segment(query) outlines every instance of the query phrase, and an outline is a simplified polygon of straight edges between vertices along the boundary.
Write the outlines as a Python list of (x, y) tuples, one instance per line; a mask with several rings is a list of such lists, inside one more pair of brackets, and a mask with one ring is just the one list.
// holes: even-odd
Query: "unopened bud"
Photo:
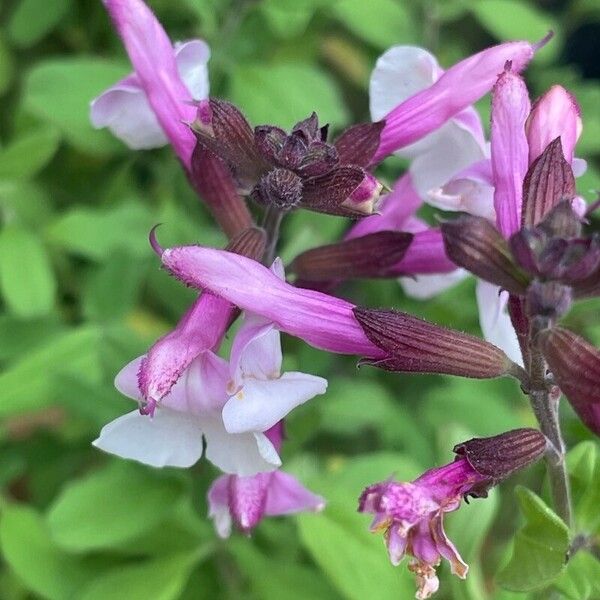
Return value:
[(312, 281), (326, 281), (340, 279), (388, 277), (392, 275), (391, 268), (399, 262), (406, 252), (413, 238), (413, 234), (393, 231), (383, 231), (337, 243), (319, 247), (306, 251), (295, 258), (291, 265), (291, 270), (297, 274), (299, 278)]
[(299, 205), (302, 199), (302, 190), (303, 186), (301, 178), (290, 170), (281, 168), (270, 171), (262, 177), (251, 193), (251, 196), (255, 201), (264, 206), (274, 206), (282, 210), (289, 210)]
[(565, 395), (582, 421), (596, 434), (600, 436), (600, 351), (585, 340), (568, 330), (560, 327), (556, 327), (539, 333), (539, 343), (557, 384)]
[(508, 247), (507, 243), (497, 230), (486, 218), (466, 215), (441, 225), (446, 253), (452, 261), (468, 270), (483, 279), (501, 287), (514, 294), (523, 295), (527, 287), (529, 280), (528, 276), (515, 264)]
[(386, 358), (374, 360), (363, 360), (361, 364), (369, 364), (386, 370), (402, 372), (439, 373), (475, 378), (492, 378), (508, 374), (516, 374), (517, 367), (505, 354), (501, 349), (477, 337), (436, 325), (408, 314), (392, 310), (377, 310), (357, 307), (352, 311), (370, 341), (387, 353)]
[(572, 291), (570, 287), (554, 281), (543, 282), (536, 279), (529, 287), (527, 291), (527, 306), (529, 315), (533, 317), (539, 316), (545, 317), (551, 321), (556, 321), (568, 312), (572, 303)]
[(547, 446), (547, 439), (539, 430), (528, 428), (521, 428), (486, 438), (474, 438), (456, 445), (453, 451), (459, 456), (464, 456), (472, 467), (481, 475), (487, 477), (491, 480), (491, 485), (495, 485), (517, 471), (526, 467), (540, 459), (543, 455)]

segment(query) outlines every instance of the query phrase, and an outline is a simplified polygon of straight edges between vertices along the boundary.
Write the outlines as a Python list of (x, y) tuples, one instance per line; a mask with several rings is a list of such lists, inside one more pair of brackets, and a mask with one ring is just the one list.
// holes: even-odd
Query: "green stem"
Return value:
[(267, 245), (266, 247), (263, 261), (265, 265), (269, 266), (274, 261), (279, 235), (280, 226), (285, 212), (280, 209), (273, 206), (270, 206), (265, 209), (262, 226), (267, 235)]

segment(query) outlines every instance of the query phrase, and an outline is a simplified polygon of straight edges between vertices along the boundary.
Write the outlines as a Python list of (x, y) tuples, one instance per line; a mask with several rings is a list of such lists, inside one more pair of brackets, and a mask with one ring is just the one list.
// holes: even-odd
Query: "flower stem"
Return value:
[(267, 207), (264, 213), (262, 226), (267, 235), (267, 246), (265, 252), (263, 261), (265, 265), (269, 266), (274, 261), (279, 235), (280, 225), (285, 213), (286, 212), (272, 205)]
[(541, 430), (550, 442), (551, 446), (546, 455), (546, 461), (554, 506), (557, 513), (569, 527), (571, 527), (572, 515), (570, 486), (565, 459), (565, 445), (561, 433), (558, 410), (560, 397), (560, 390), (555, 386), (549, 386), (546, 377), (546, 363), (539, 349), (532, 345), (531, 351), (530, 374), (530, 386), (529, 394), (531, 405), (539, 424)]

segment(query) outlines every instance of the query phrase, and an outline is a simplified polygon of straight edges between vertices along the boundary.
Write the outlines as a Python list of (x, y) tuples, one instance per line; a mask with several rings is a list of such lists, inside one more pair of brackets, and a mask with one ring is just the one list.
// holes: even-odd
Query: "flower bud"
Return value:
[(573, 172), (569, 163), (564, 159), (560, 136), (548, 145), (544, 151), (531, 165), (526, 175), (523, 186), (522, 226), (530, 226), (538, 224), (551, 209), (564, 199), (572, 199), (575, 195), (575, 184)]
[[(453, 450), (458, 456), (464, 456), (475, 471), (491, 480), (491, 485), (495, 485), (508, 477), (514, 472), (524, 468), (537, 461), (545, 452), (547, 445), (546, 437), (539, 430), (528, 428), (522, 428), (503, 433), (492, 437), (484, 438), (474, 438), (456, 445)], [(474, 489), (468, 495), (474, 495), (478, 491)]]
[(382, 231), (357, 238), (308, 250), (294, 259), (291, 268), (300, 278), (312, 281), (324, 281), (340, 279), (389, 277), (391, 268), (402, 259), (412, 240), (413, 235), (409, 233), (390, 231)]
[(545, 317), (552, 321), (556, 321), (567, 313), (571, 306), (573, 297), (571, 288), (558, 282), (552, 281), (543, 282), (536, 279), (529, 287), (527, 291), (527, 306), (529, 315), (533, 317), (538, 316)]
[(260, 261), (265, 251), (267, 238), (266, 233), (263, 229), (256, 227), (252, 227), (243, 231), (235, 237), (231, 239), (225, 250), (250, 258), (254, 260)]
[(362, 364), (368, 364), (391, 371), (404, 372), (437, 373), (476, 378), (492, 378), (511, 373), (516, 375), (517, 366), (497, 347), (477, 337), (442, 327), (402, 312), (391, 310), (376, 310), (357, 307), (352, 312), (371, 342), (386, 352), (387, 356), (381, 359), (362, 360)]
[(494, 226), (485, 218), (466, 215), (455, 220), (444, 223), (441, 226), (446, 252), (452, 261), (470, 271), (479, 277), (503, 288), (514, 294), (523, 295), (527, 287), (529, 279), (525, 273), (515, 264), (508, 247), (507, 243)]
[(582, 421), (596, 434), (600, 436), (600, 351), (582, 338), (568, 330), (560, 327), (556, 327), (539, 333), (539, 343), (557, 384), (563, 392)]
[(291, 170), (281, 168), (270, 171), (263, 176), (253, 190), (251, 196), (256, 202), (264, 206), (273, 206), (282, 210), (289, 210), (299, 205), (302, 199), (302, 179)]

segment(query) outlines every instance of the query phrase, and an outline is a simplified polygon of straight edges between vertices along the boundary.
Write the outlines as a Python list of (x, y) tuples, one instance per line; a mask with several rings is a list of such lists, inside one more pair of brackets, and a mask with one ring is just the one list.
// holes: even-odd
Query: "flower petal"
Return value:
[(494, 191), (490, 159), (484, 159), (473, 164), (457, 174), (442, 186), (438, 188), (430, 190), (427, 195), (427, 203), (442, 210), (467, 212), (472, 215), (483, 217), (495, 222), (496, 216), (493, 199)]
[(206, 458), (224, 472), (242, 476), (250, 476), (262, 472), (272, 471), (281, 465), (281, 461), (272, 443), (261, 433), (230, 434), (224, 428), (221, 416), (217, 414), (210, 416), (206, 415), (202, 420), (202, 426), (206, 441)]
[(201, 456), (203, 447), (200, 421), (196, 417), (160, 408), (152, 418), (140, 414), (137, 410), (126, 414), (105, 425), (93, 445), (100, 449), (123, 458), (131, 459), (155, 467), (171, 466), (176, 467), (189, 467), (196, 463)]
[(431, 274), (450, 273), (456, 270), (456, 266), (447, 256), (445, 251), (443, 238), (440, 230), (436, 228), (432, 228), (416, 232), (411, 243), (404, 256), (393, 268), (393, 272), (398, 275), (414, 274)]
[(393, 566), (398, 566), (405, 555), (407, 546), (408, 539), (406, 535), (401, 535), (396, 525), (392, 524), (386, 533), (386, 544), (390, 561)]
[(237, 391), (246, 377), (263, 380), (273, 379), (279, 377), (282, 359), (280, 334), (274, 327), (273, 323), (255, 315), (247, 314), (243, 324), (238, 331), (232, 345), (230, 360), (230, 372), (235, 386), (230, 392)]
[(145, 357), (144, 356), (140, 356), (130, 362), (124, 367), (119, 372), (115, 377), (114, 384), (117, 390), (124, 395), (136, 401), (143, 401), (143, 396), (138, 385), (138, 374), (142, 363)]
[(385, 117), (386, 124), (382, 132), (380, 146), (374, 159), (374, 163), (389, 154), (422, 138), (436, 129), (480, 98), (492, 88), (506, 61), (512, 61), (512, 67), (515, 72), (520, 72), (533, 56), (534, 48), (528, 42), (507, 42), (487, 49), (463, 60), (446, 71), (430, 86), (414, 94), (391, 110)]
[(267, 499), (268, 488), (272, 473), (259, 473), (253, 476), (245, 477), (233, 476), (229, 478), (229, 507), (231, 516), (238, 527), (241, 531), (248, 533), (259, 523), (265, 513), (265, 507)]
[(314, 494), (305, 488), (294, 476), (279, 470), (272, 473), (269, 484), (265, 510), (265, 515), (272, 516), (290, 514), (305, 511), (321, 511), (325, 506), (325, 501), (323, 497)]
[(381, 352), (368, 340), (352, 314), (353, 305), (341, 299), (311, 290), (297, 288), (282, 281), (268, 269), (256, 261), (224, 251), (198, 246), (187, 246), (168, 249), (164, 251), (161, 258), (167, 269), (186, 284), (199, 288), (207, 288), (247, 311), (259, 314), (274, 322), (279, 329), (301, 338), (313, 345), (333, 352), (382, 356)]
[(568, 163), (573, 163), (575, 145), (582, 131), (581, 111), (574, 97), (562, 86), (554, 85), (540, 98), (534, 104), (526, 123), (526, 131), (529, 148), (529, 164), (539, 157), (548, 145), (555, 139), (560, 136), (564, 156)]
[(482, 332), (485, 339), (503, 350), (512, 361), (523, 366), (523, 360), (516, 334), (507, 311), (508, 293), (500, 290), (498, 286), (484, 281), (478, 280), (476, 290), (477, 301), (479, 312), (479, 319)]
[(412, 277), (400, 278), (399, 282), (406, 295), (410, 297), (422, 300), (429, 299), (447, 290), (465, 279), (470, 274), (463, 269), (456, 269), (448, 273), (424, 275), (416, 275)]
[(131, 75), (106, 90), (92, 101), (90, 108), (90, 117), (92, 124), (95, 128), (107, 127), (115, 136), (123, 141), (131, 149), (147, 149), (161, 147), (169, 142), (159, 123), (136, 76)]
[(175, 329), (158, 340), (151, 348), (142, 363), (139, 373), (140, 388), (147, 400), (160, 401), (169, 391), (192, 361), (203, 352), (210, 350), (219, 344), (233, 313), (233, 306), (225, 300), (209, 293), (202, 293), (179, 322)]
[(270, 380), (246, 379), (241, 390), (226, 403), (223, 409), (223, 420), (226, 430), (231, 433), (239, 433), (251, 431), (265, 431), (274, 425), (296, 407), (317, 395), (325, 393), (327, 386), (327, 381), (323, 378), (296, 372), (283, 373), (280, 378)]
[(472, 131), (462, 126), (457, 120), (453, 119), (443, 125), (440, 129), (429, 136), (435, 136), (435, 144), (427, 151), (415, 157), (410, 166), (410, 170), (415, 188), (421, 197), (425, 197), (430, 190), (437, 188), (447, 181), (457, 173), (474, 163), (484, 158), (484, 148), (478, 139), (473, 135)]
[(136, 74), (157, 119), (181, 160), (188, 168), (195, 143), (195, 137), (184, 122), (192, 122), (197, 109), (188, 102), (193, 99), (179, 75), (172, 45), (166, 33), (150, 9), (140, 0), (105, 0), (105, 5), (122, 39)]
[(495, 186), (494, 203), (498, 228), (506, 239), (520, 229), (521, 213), (523, 198), (523, 183), (528, 167), (528, 145), (525, 133), (525, 123), (530, 110), (530, 103), (526, 86), (522, 78), (510, 70), (506, 70), (499, 78), (493, 89), (491, 120), (491, 161)]
[(454, 544), (450, 541), (445, 533), (443, 526), (443, 512), (441, 512), (432, 518), (430, 525), (431, 533), (436, 544), (437, 549), (441, 556), (451, 563), (451, 573), (465, 580), (469, 568), (460, 555)]
[(179, 75), (195, 101), (197, 101), (207, 98), (209, 94), (209, 84), (207, 64), (210, 58), (210, 48), (203, 40), (195, 39), (184, 42), (179, 42), (175, 43), (174, 50), (177, 68)]
[(231, 535), (232, 521), (229, 509), (229, 483), (230, 475), (222, 475), (213, 482), (208, 491), (207, 498), (209, 508), (208, 517), (212, 519), (217, 533), (221, 538), (227, 538)]

